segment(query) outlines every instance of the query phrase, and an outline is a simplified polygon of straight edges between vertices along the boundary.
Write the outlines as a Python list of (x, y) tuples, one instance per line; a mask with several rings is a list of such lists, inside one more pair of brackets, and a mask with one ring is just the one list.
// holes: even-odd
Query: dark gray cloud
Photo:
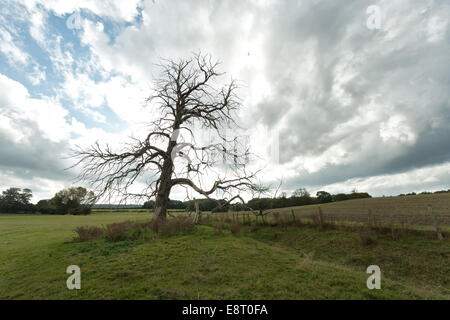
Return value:
[[(369, 30), (366, 26), (366, 9), (373, 1), (348, 1), (344, 3), (331, 1), (302, 1), (301, 5), (280, 3), (271, 16), (271, 22), (266, 31), (265, 53), (267, 57), (266, 75), (273, 85), (274, 91), (268, 99), (260, 103), (254, 115), (269, 127), (277, 127), (280, 131), (280, 161), (286, 165), (299, 163), (298, 174), (286, 180), (286, 188), (290, 189), (301, 186), (318, 187), (351, 179), (406, 172), (418, 168), (441, 164), (450, 161), (450, 104), (449, 77), (450, 63), (448, 34), (448, 16), (440, 13), (449, 11), (449, 4), (445, 2), (409, 2), (403, 1), (390, 5), (385, 2), (379, 2), (384, 17), (381, 30)], [(447, 24), (444, 37), (436, 41), (427, 29), (435, 17), (446, 19)], [(312, 172), (300, 168), (304, 157), (312, 160), (321, 158), (318, 171)], [(337, 146), (345, 153), (339, 160), (329, 158), (334, 154), (325, 154)]]
[(29, 140), (25, 143), (21, 142), (16, 143), (12, 142), (10, 137), (6, 136), (0, 132), (0, 144), (2, 147), (2, 151), (0, 154), (0, 170), (5, 170), (12, 171), (15, 177), (26, 179), (32, 179), (36, 177), (43, 177), (54, 180), (66, 180), (74, 177), (69, 171), (65, 170), (69, 165), (70, 162), (66, 159), (69, 150), (68, 141), (54, 142), (45, 138), (34, 123), (16, 120), (18, 124), (32, 130), (33, 134), (29, 136)]

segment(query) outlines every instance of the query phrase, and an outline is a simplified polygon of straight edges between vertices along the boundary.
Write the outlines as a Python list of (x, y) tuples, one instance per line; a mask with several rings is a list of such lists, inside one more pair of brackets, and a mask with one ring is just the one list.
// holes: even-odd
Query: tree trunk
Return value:
[(157, 219), (165, 220), (167, 215), (167, 208), (170, 191), (170, 189), (168, 192), (164, 192), (160, 190), (156, 198), (154, 218)]
[[(169, 158), (164, 161), (162, 168), (160, 179), (160, 183), (158, 187), (158, 191), (156, 196), (155, 207), (155, 211), (154, 218), (159, 219), (165, 220), (167, 215), (167, 208), (171, 189), (172, 185), (171, 181), (173, 170), (173, 164), (172, 159)], [(169, 146), (170, 151), (172, 146)]]
[[(176, 146), (177, 142), (176, 140), (171, 140), (168, 145), (166, 153), (169, 157), (164, 160), (161, 172), (160, 178), (160, 182), (157, 193), (156, 197), (155, 206), (155, 210), (154, 219), (160, 219), (165, 220), (167, 216), (167, 209), (170, 193), (172, 186), (172, 175), (173, 171), (172, 150)], [(178, 126), (175, 126), (174, 130), (178, 130)]]

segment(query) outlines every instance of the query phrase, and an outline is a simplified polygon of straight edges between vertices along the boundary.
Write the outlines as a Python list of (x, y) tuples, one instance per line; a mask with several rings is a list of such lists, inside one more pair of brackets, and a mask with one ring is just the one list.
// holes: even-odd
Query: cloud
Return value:
[(50, 98), (34, 99), (30, 97), (28, 91), (23, 85), (0, 74), (0, 144), (1, 148), (0, 159), (0, 172), (3, 176), (0, 184), (1, 188), (9, 187), (8, 182), (12, 181), (16, 183), (20, 181), (20, 185), (28, 186), (32, 183), (28, 181), (44, 178), (48, 180), (59, 181), (66, 180), (71, 177), (63, 170), (66, 164), (61, 157), (67, 149), (67, 141), (70, 137), (71, 128), (65, 119), (67, 111)]
[[(12, 74), (0, 76), (0, 103), (1, 171), (11, 182), (16, 175), (25, 179), (24, 171), (36, 179), (62, 182), (67, 173), (62, 173), (63, 162), (48, 154), (62, 154), (67, 147), (78, 143), (88, 145), (96, 141), (113, 141), (117, 145), (129, 135), (143, 135), (145, 121), (157, 115), (142, 103), (150, 92), (162, 58), (184, 57), (199, 49), (222, 61), (221, 69), (227, 72), (224, 81), (232, 77), (239, 80), (243, 109), (238, 118), (243, 126), (261, 132), (255, 148), (262, 152), (274, 132), (278, 132), (280, 145), (280, 161), (267, 167), (262, 178), (267, 183), (283, 176), (288, 191), (300, 187), (347, 191), (350, 186), (380, 194), (400, 190), (443, 186), (447, 176), (450, 145), (449, 44), (449, 3), (445, 1), (377, 0), (349, 1), (344, 4), (338, 1), (250, 1), (240, 2), (199, 0), (195, 1), (55, 1), (23, 0), (5, 7), (5, 13), (0, 14), (0, 53), (11, 69), (24, 65), (30, 84), (44, 87), (44, 92), (35, 91)], [(381, 28), (372, 30), (366, 27), (368, 5), (378, 5), (381, 10)], [(46, 57), (28, 51), (19, 29), (23, 28), (43, 51)], [(67, 30), (64, 21), (79, 8), (82, 21), (81, 30)], [(26, 159), (26, 149), (36, 153), (39, 163)], [(425, 182), (426, 173), (435, 178)], [(391, 187), (384, 182), (393, 180)], [(53, 24), (57, 16), (59, 25)]]
[(28, 65), (31, 69), (28, 73), (27, 79), (34, 85), (40, 84), (42, 80), (45, 80), (46, 76), (45, 72), (34, 60), (30, 55), (21, 48), (19, 44), (15, 42), (13, 35), (9, 31), (4, 28), (0, 28), (0, 51), (4, 56), (10, 65), (14, 68), (21, 70), (25, 70)]
[(6, 30), (0, 27), (0, 51), (6, 56), (8, 60), (11, 64), (18, 63), (23, 65), (27, 64), (28, 60), (30, 59), (29, 55), (18, 47), (14, 42), (11, 34)]
[[(69, 112), (54, 99), (50, 97), (32, 98), (26, 88), (20, 83), (0, 74), (0, 173), (3, 177), (0, 181), (0, 189), (10, 187), (9, 183), (14, 183), (18, 187), (34, 187), (30, 189), (44, 190), (53, 189), (53, 194), (58, 186), (68, 186), (73, 182), (78, 170), (65, 170), (73, 164), (74, 160), (68, 158), (76, 145), (85, 147), (92, 144), (97, 139), (117, 145), (122, 141), (121, 134), (110, 134), (99, 128), (88, 129), (74, 118), (69, 117)], [(47, 186), (41, 187), (35, 182), (44, 180)], [(43, 194), (38, 195), (48, 197), (52, 194)]]
[[(361, 177), (408, 171), (445, 162), (449, 155), (449, 137), (448, 113), (450, 97), (448, 89), (449, 43), (442, 38), (445, 23), (441, 19), (434, 33), (423, 26), (435, 25), (436, 15), (448, 10), (448, 4), (443, 2), (424, 2), (412, 4), (404, 1), (392, 2), (378, 1), (384, 16), (381, 30), (368, 30), (365, 25), (365, 9), (369, 3), (360, 1), (344, 6), (337, 2), (324, 2), (306, 1), (297, 7), (291, 2), (278, 5), (265, 32), (266, 78), (272, 79), (272, 94), (259, 104), (254, 116), (268, 126), (278, 128), (280, 135), (280, 157), (289, 178), (288, 187), (318, 186)], [(439, 34), (439, 42), (433, 35)]]
[(140, 6), (141, 0), (114, 1), (114, 0), (97, 1), (87, 0), (81, 0), (73, 2), (62, 0), (20, 0), (19, 2), (23, 4), (28, 10), (32, 10), (38, 7), (42, 7), (47, 11), (51, 11), (58, 15), (65, 15), (81, 9), (88, 10), (97, 15), (106, 17), (117, 20), (132, 21), (138, 13), (137, 9)]

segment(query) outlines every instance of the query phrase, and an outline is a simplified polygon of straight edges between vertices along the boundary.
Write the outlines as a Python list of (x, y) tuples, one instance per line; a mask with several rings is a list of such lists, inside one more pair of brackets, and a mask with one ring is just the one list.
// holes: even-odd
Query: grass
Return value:
[(299, 233), (298, 228), (274, 228), (266, 227), (255, 230), (250, 236), (267, 244), (284, 249), (305, 257), (312, 257), (316, 260), (347, 268), (356, 271), (363, 271), (370, 265), (375, 264), (381, 268), (384, 277), (397, 281), (420, 290), (429, 291), (450, 298), (450, 240), (440, 241), (428, 237), (417, 235), (403, 235), (397, 240), (392, 240), (392, 236), (376, 234), (372, 243), (363, 243), (356, 232), (352, 232), (341, 230), (326, 230), (318, 233), (314, 228), (303, 227)]
[[(395, 241), (380, 237), (375, 245), (362, 246), (357, 234), (349, 231), (327, 230), (319, 232), (309, 227), (294, 228), (268, 227), (234, 227), (233, 235), (228, 227), (219, 232), (212, 227), (204, 225), (196, 226), (192, 234), (154, 239), (150, 241), (128, 241), (110, 242), (103, 239), (85, 242), (71, 242), (75, 235), (74, 228), (81, 226), (98, 226), (130, 220), (143, 222), (149, 220), (149, 214), (128, 212), (124, 213), (98, 213), (88, 216), (48, 216), (0, 215), (0, 299), (421, 299), (450, 298), (448, 256), (450, 249), (448, 238), (442, 242), (426, 238), (406, 238)], [(369, 290), (366, 286), (367, 275), (364, 270), (371, 264), (378, 264), (382, 271), (382, 290)], [(81, 290), (70, 291), (66, 287), (66, 267), (73, 264), (81, 267)]]

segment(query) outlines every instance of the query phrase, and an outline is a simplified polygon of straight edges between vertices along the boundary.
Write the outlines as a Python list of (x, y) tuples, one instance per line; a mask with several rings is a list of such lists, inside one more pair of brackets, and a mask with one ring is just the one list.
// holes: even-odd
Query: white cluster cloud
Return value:
[(3, 124), (8, 124), (0, 127), (1, 133), (9, 132), (7, 137), (15, 142), (29, 144), (33, 134), (29, 134), (30, 126), (22, 126), (23, 122), (32, 122), (43, 138), (56, 143), (69, 138), (70, 128), (65, 119), (68, 112), (50, 97), (44, 97), (40, 99), (35, 99), (30, 97), (28, 91), (23, 85), (0, 74), (0, 88), (1, 92), (0, 97), (1, 115), (4, 120)]
[(133, 20), (137, 13), (136, 9), (140, 6), (142, 0), (121, 0), (117, 1), (111, 0), (98, 1), (88, 0), (71, 1), (59, 0), (19, 0), (28, 10), (32, 10), (38, 7), (42, 7), (47, 11), (51, 11), (60, 16), (75, 12), (81, 9), (90, 11), (97, 15), (107, 17), (116, 20), (121, 20), (129, 22)]

